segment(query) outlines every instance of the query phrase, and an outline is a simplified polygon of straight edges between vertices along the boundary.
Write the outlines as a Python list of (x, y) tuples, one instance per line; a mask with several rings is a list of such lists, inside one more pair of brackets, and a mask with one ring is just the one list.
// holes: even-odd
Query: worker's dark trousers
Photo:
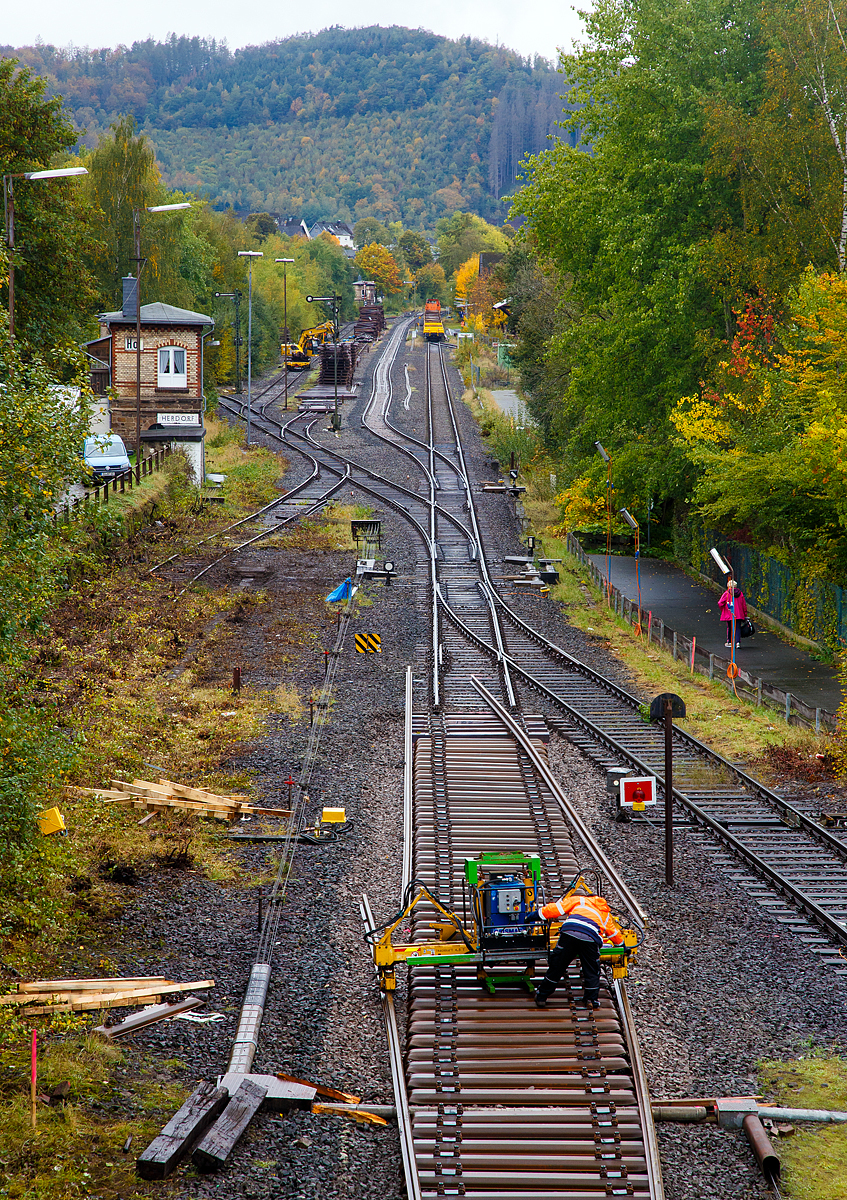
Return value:
[(566, 934), (562, 934), (556, 947), (549, 955), (547, 972), (536, 990), (538, 996), (545, 998), (552, 994), (565, 974), (569, 965), (578, 956), (583, 970), (585, 999), (597, 1001), (599, 997), (600, 963), (599, 948), (595, 942), (578, 939)]

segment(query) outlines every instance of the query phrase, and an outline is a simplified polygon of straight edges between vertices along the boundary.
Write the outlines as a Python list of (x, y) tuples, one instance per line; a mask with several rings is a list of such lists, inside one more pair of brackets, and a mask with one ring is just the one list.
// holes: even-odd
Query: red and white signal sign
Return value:
[(620, 804), (641, 811), (645, 806), (656, 805), (657, 783), (655, 776), (647, 777), (626, 777), (621, 780), (620, 787)]

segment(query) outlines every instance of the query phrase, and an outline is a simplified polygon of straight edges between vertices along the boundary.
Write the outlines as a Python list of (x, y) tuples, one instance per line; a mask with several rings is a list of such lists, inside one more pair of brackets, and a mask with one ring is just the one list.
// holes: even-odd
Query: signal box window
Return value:
[(158, 352), (158, 388), (174, 389), (187, 388), (188, 384), (187, 377), (186, 352), (184, 348), (171, 346), (160, 348)]

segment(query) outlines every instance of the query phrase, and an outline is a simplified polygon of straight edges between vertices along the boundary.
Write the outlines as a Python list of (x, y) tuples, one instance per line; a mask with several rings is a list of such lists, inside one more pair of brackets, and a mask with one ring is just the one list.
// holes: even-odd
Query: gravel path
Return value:
[[(419, 549), (398, 515), (374, 511), (383, 522), (383, 550), (397, 565), (397, 582), (368, 589), (372, 604), (360, 609), (355, 628), (381, 633), (382, 655), (344, 654), (339, 661), (335, 702), (310, 785), (313, 814), (321, 804), (344, 806), (354, 827), (335, 844), (298, 848), (290, 881), (255, 1071), (291, 1073), (383, 1103), (393, 1103), (374, 973), (363, 944), (357, 900), (366, 890), (378, 919), (396, 908), (401, 849), (404, 666), (424, 672), (428, 625), (425, 594), (415, 583)], [(611, 821), (602, 775), (563, 739), (551, 738), (551, 757), (558, 775), (650, 914), (650, 937), (634, 968), (630, 989), (654, 1096), (753, 1093), (758, 1059), (796, 1053), (804, 1039), (830, 1044), (843, 1036), (847, 988), (713, 866), (707, 854), (679, 834), (678, 881), (672, 892), (663, 883), (661, 832)], [(176, 1021), (137, 1034), (136, 1045), (181, 1063), (186, 1085), (224, 1070), (256, 941), (256, 890), (221, 885), (192, 873), (149, 876), (121, 926), (126, 965), (136, 972), (215, 977), (218, 982), (211, 1004), (226, 1020), (204, 1027)], [(400, 1199), (404, 1196), (396, 1129), (362, 1126), (341, 1118), (298, 1113), (285, 1117), (260, 1114), (244, 1137), (226, 1171), (214, 1177), (181, 1176), (180, 1196), (293, 1200), (341, 1197)], [(763, 1200), (766, 1194), (744, 1139), (706, 1127), (660, 1126), (668, 1200)], [(267, 801), (278, 802), (281, 780), (298, 771), (308, 736), (308, 720), (293, 723), (280, 715), (263, 738), (241, 749), (232, 766), (253, 770)], [(552, 603), (518, 596), (517, 610), (561, 646), (624, 684), (627, 673), (584, 634), (569, 626)], [(363, 435), (359, 417), (362, 399), (345, 406), (341, 436), (324, 433), (328, 445), (400, 479), (397, 455)], [(521, 549), (512, 502), (502, 494), (479, 494), (479, 516), (491, 561)], [(244, 628), (244, 658), (264, 687), (283, 680), (289, 669), (269, 656), (267, 620), (259, 615)], [(324, 554), (311, 563), (303, 588), (318, 599), (352, 571), (356, 555)], [(415, 349), (409, 357), (416, 394), (407, 415), (402, 357), (394, 368), (396, 422), (414, 423), (414, 406), (423, 390), (422, 353)], [(292, 556), (265, 550), (262, 560), (270, 572), (262, 584), (282, 606), (291, 590)], [(468, 465), (480, 480), (491, 477), (488, 457), (462, 404), (457, 417), (469, 446)], [(251, 869), (268, 871), (270, 851), (246, 844), (231, 852)], [(365, 396), (377, 352), (365, 358)], [(303, 685), (315, 667), (299, 668)]]

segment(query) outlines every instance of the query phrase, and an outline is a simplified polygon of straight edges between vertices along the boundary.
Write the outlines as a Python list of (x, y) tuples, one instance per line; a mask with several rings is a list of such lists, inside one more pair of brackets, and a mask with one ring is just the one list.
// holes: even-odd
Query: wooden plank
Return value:
[(207, 1172), (216, 1170), (223, 1166), (243, 1133), (264, 1100), (268, 1089), (245, 1078), (230, 1100), (227, 1106), (192, 1153), (192, 1160), (198, 1171)]
[[(201, 980), (184, 983), (154, 984), (148, 987), (86, 993), (69, 991), (48, 993), (24, 994), (19, 993), (7, 996), (0, 996), (0, 1005), (21, 1005), (29, 1015), (39, 1015), (53, 1011), (85, 1011), (108, 1007), (132, 1006), (141, 1003), (158, 1003), (163, 995), (201, 990), (216, 986), (213, 980)], [(48, 1006), (36, 1010), (30, 1008), (29, 1004), (44, 1004)]]
[(147, 1008), (126, 1018), (113, 1026), (102, 1025), (95, 1028), (93, 1032), (109, 1040), (115, 1040), (135, 1032), (148, 1026), (192, 1010), (204, 1004), (203, 1000), (197, 997), (191, 996), (179, 1001), (161, 1004)]
[(153, 1180), (166, 1178), (227, 1106), (229, 1099), (227, 1091), (204, 1081), (195, 1091), (136, 1160), (136, 1172), (144, 1179)]
[(142, 998), (136, 998), (82, 1002), (70, 1002), (36, 1006), (23, 1009), (23, 1013), (27, 1019), (31, 1017), (42, 1015), (50, 1015), (63, 1012), (73, 1012), (96, 1011), (106, 1008), (131, 1007), (142, 1003), (147, 1004), (159, 1003), (162, 999), (161, 995), (152, 993)]
[(144, 977), (114, 977), (48, 980), (37, 980), (18, 984), (18, 992), (53, 992), (61, 990), (92, 990), (103, 991), (108, 989), (115, 990), (111, 985), (140, 986), (174, 982), (163, 976), (148, 976)]
[(212, 793), (204, 789), (193, 788), (185, 785), (171, 783), (165, 780), (160, 780), (160, 784), (167, 784), (172, 790), (172, 794), (178, 796), (190, 799), (200, 800), (223, 801), (237, 806), (249, 800), (249, 796), (240, 794), (230, 794), (224, 795)]

